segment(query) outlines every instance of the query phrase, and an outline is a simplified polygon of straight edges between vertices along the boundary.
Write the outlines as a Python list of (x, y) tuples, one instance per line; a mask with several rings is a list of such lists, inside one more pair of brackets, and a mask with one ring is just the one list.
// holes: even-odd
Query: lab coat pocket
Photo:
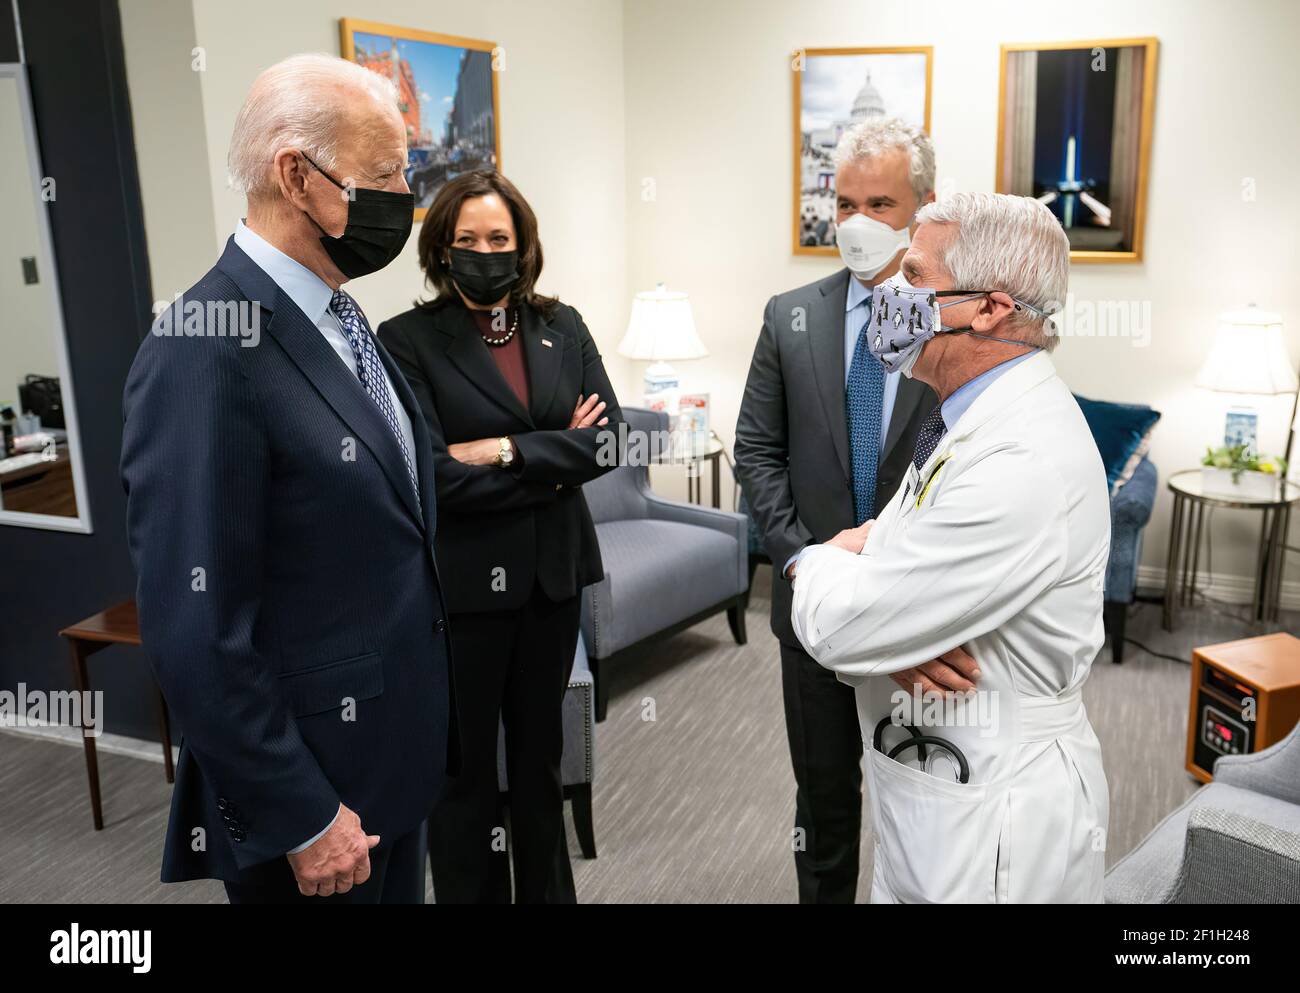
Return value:
[(884, 862), (880, 868), (894, 900), (904, 903), (994, 903), (997, 864), (1007, 793), (1003, 784), (961, 784), (890, 759), (878, 750), (868, 748), (871, 780), (876, 817), (877, 857)]

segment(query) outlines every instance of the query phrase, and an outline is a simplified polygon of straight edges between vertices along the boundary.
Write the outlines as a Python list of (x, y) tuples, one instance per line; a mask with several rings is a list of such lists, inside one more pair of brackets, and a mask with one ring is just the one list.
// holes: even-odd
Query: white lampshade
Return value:
[(659, 362), (691, 359), (705, 357), (709, 353), (698, 335), (687, 293), (667, 291), (661, 282), (654, 291), (637, 293), (633, 301), (631, 315), (625, 336), (618, 348), (619, 353), (632, 359)]
[(1299, 383), (1288, 353), (1282, 332), (1282, 322), (1279, 315), (1257, 309), (1252, 305), (1246, 309), (1221, 315), (1211, 350), (1196, 380), (1196, 386), (1219, 392), (1246, 394), (1283, 394), (1296, 392)]

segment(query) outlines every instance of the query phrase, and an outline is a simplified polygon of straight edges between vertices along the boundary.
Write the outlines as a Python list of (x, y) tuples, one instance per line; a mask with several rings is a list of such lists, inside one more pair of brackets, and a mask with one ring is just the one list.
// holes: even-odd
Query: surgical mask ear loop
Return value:
[[(939, 333), (963, 333), (986, 340), (1020, 346), (1024, 348), (1036, 350), (1042, 347), (1024, 341), (993, 336), (977, 332), (970, 328), (952, 328), (944, 326), (940, 323)], [(1042, 320), (1046, 320), (1051, 316), (1040, 309), (1012, 298), (1014, 309), (1018, 311), (1027, 310), (1033, 313)], [(945, 307), (960, 304), (986, 295), (993, 291), (982, 291), (971, 296), (958, 300), (936, 305), (935, 310), (940, 311)]]

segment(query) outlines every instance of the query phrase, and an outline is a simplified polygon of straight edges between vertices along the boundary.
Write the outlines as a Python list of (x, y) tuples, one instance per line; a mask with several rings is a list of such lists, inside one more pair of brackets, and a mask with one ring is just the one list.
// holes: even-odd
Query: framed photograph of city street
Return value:
[(893, 116), (930, 131), (932, 47), (799, 49), (791, 58), (793, 85), (793, 220), (792, 242), (794, 254), (835, 255), (834, 225), (835, 215), (834, 169), (831, 154), (844, 131), (860, 121), (874, 116)]
[(1072, 260), (1087, 262), (1138, 262), (1142, 260), (1148, 171), (1151, 148), (1158, 40), (1145, 38), (1001, 45), (996, 180), (996, 192), (1035, 197), (1048, 206), (1062, 224), (1070, 243)]
[(492, 42), (439, 34), (343, 17), (340, 21), (341, 56), (392, 80), (398, 89), (401, 112), (406, 123), (408, 142), (407, 180), (416, 200), (415, 220), (421, 220), (441, 185), (459, 174), (478, 169), (500, 169), (499, 72), (495, 71), (499, 48)]

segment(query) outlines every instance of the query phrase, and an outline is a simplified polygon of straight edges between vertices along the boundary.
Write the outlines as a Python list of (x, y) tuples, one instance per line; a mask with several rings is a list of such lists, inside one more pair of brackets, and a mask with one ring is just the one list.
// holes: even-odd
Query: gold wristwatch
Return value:
[(510, 438), (507, 436), (499, 439), (499, 447), (494, 464), (499, 467), (507, 468), (513, 463), (514, 457), (513, 445)]

